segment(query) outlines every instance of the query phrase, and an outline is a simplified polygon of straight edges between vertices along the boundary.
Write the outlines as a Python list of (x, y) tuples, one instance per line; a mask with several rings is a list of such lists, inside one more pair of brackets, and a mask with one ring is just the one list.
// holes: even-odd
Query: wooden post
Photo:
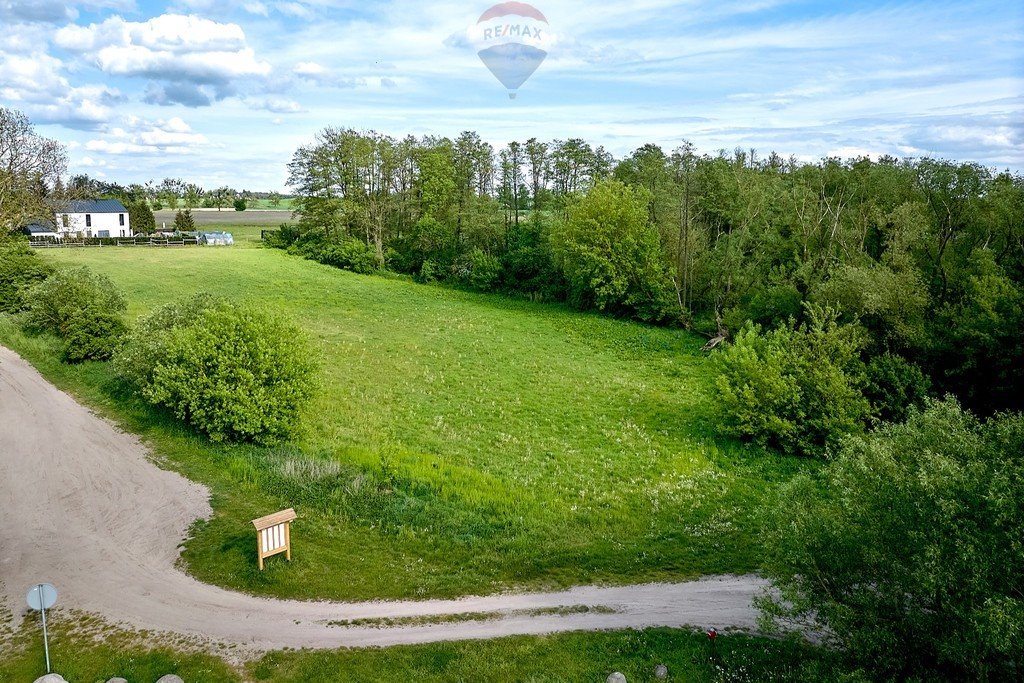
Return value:
[(286, 560), (290, 562), (291, 558), (290, 533), (290, 523), (286, 523), (284, 527), (285, 540), (286, 556)]
[(253, 520), (252, 521), (257, 533), (257, 547), (258, 565), (261, 572), (264, 568), (264, 562), (265, 558), (281, 553), (285, 553), (287, 561), (291, 561), (290, 530), (290, 524), (297, 516), (293, 509), (289, 508), (285, 510)]

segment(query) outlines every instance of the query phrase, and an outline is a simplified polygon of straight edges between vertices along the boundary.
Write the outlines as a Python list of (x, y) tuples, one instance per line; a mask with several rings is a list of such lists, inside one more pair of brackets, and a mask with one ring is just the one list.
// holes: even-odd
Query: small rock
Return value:
[(664, 664), (660, 664), (655, 667), (654, 673), (656, 678), (661, 679), (666, 679), (668, 675), (668, 668)]
[(36, 679), (34, 683), (68, 683), (63, 677), (59, 675), (54, 673), (50, 673)]
[(182, 679), (176, 675), (168, 674), (158, 679), (156, 683), (185, 683)]
[(127, 683), (129, 682), (125, 679), (120, 677), (115, 677), (108, 680), (107, 683)]
[(607, 677), (606, 683), (627, 683), (627, 680), (623, 673), (618, 672), (614, 672)]

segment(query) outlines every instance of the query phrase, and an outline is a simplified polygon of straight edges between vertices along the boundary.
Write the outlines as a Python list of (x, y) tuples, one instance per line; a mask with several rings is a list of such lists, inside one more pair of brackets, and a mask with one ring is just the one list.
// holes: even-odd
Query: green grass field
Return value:
[[(183, 554), (187, 569), (201, 580), (251, 592), (286, 597), (352, 599), (445, 596), (590, 583), (685, 579), (702, 574), (756, 571), (760, 554), (758, 507), (775, 485), (810, 465), (715, 438), (711, 366), (698, 350), (703, 340), (681, 331), (653, 328), (544, 305), (417, 284), (407, 280), (348, 273), (272, 250), (255, 248), (192, 248), (175, 250), (139, 249), (50, 250), (42, 257), (63, 264), (85, 264), (111, 277), (130, 299), (130, 318), (201, 289), (248, 302), (292, 318), (306, 330), (322, 365), (321, 391), (304, 416), (301, 439), (276, 447), (216, 446), (128, 395), (105, 364), (61, 365), (50, 339), (25, 337), (10, 321), (0, 323), (0, 340), (25, 355), (52, 379), (146, 438), (168, 466), (212, 487), (215, 517), (196, 526)], [(297, 509), (294, 562), (269, 561), (267, 572), (257, 572), (249, 520), (288, 505)]]

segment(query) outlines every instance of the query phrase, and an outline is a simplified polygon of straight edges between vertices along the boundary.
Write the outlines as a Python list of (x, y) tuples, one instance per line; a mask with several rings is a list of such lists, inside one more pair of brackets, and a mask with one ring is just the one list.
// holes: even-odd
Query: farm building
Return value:
[(115, 199), (91, 200), (72, 200), (62, 210), (56, 213), (56, 224), (58, 232), (63, 236), (94, 237), (128, 237), (132, 236), (128, 211), (121, 202)]

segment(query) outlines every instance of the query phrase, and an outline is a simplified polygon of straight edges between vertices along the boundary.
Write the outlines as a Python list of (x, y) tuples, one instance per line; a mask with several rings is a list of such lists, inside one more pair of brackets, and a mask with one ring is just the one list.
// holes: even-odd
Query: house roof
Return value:
[(30, 235), (34, 234), (53, 233), (55, 232), (54, 226), (43, 223), (36, 222), (25, 225), (22, 230), (26, 233)]
[(127, 210), (119, 200), (113, 199), (86, 199), (84, 200), (75, 200), (69, 201), (62, 212), (63, 213), (127, 213)]

